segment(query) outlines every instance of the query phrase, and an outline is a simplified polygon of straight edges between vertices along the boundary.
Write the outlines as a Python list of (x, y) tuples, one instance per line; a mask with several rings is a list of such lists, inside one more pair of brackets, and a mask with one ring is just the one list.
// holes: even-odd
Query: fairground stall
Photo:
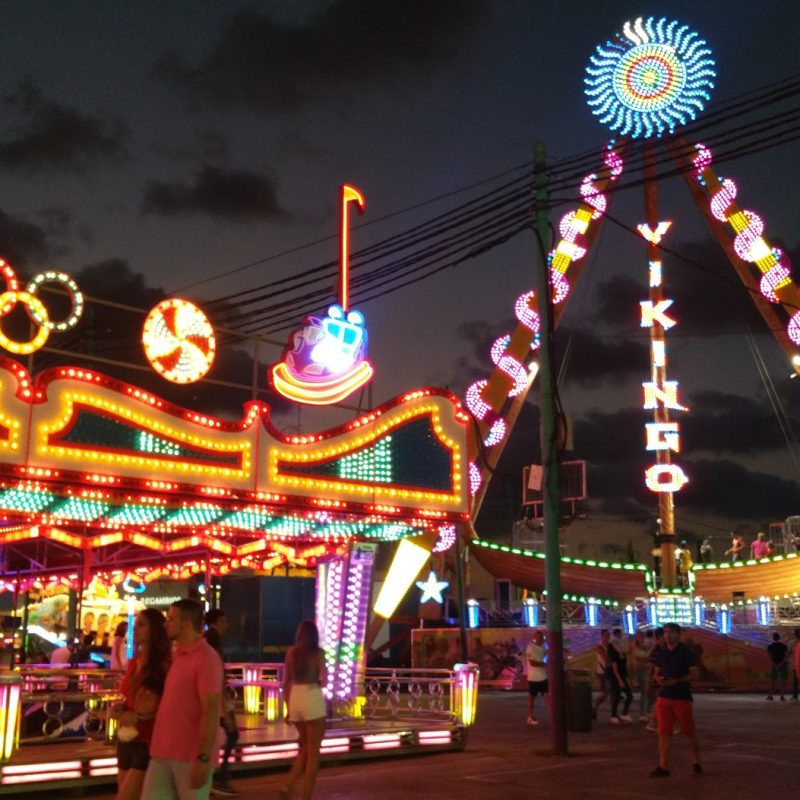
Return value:
[[(425, 672), (365, 671), (364, 648), (376, 547), (380, 542), (399, 542), (419, 571), (430, 549), (470, 519), (465, 450), (469, 417), (451, 393), (427, 388), (411, 391), (335, 429), (303, 435), (284, 435), (272, 425), (268, 405), (251, 401), (238, 422), (228, 422), (172, 404), (145, 390), (83, 367), (57, 367), (32, 377), (20, 361), (0, 358), (0, 545), (3, 555), (2, 589), (17, 594), (22, 640), (36, 632), (62, 645), (83, 635), (102, 640), (138, 608), (143, 590), (160, 578), (186, 579), (199, 573), (208, 587), (213, 577), (247, 569), (263, 573), (285, 564), (316, 569), (316, 614), (328, 665), (331, 724), (321, 753), (341, 758), (462, 746), (475, 709), (475, 669), (467, 665)], [(115, 677), (99, 669), (71, 669), (23, 667), (2, 675), (0, 760), (0, 792), (113, 778), (117, 762), (107, 744), (114, 732), (106, 710), (115, 697)], [(326, 404), (344, 399), (371, 378), (363, 316), (347, 306), (346, 250), (342, 251), (342, 295), (323, 317), (307, 317), (272, 370), (274, 389), (296, 402)], [(201, 310), (185, 300), (166, 300), (153, 309), (143, 328), (144, 355), (165, 379), (183, 383), (201, 380), (214, 358), (214, 330)], [(263, 720), (245, 733), (235, 757), (239, 766), (291, 759), (298, 749), (294, 736), (281, 722), (280, 664), (229, 664), (232, 687), (238, 690), (243, 711)], [(25, 356), (79, 316), (83, 305), (78, 286), (63, 273), (42, 273), (22, 289), (10, 265), (5, 265), (6, 292), (0, 296), (0, 312), (24, 306), (35, 335), (20, 341), (0, 331), (0, 347)], [(36, 290), (52, 282), (68, 293), (72, 307), (65, 321), (53, 322)], [(83, 742), (78, 749), (23, 748), (14, 756), (19, 741), (51, 742), (70, 734)], [(388, 617), (397, 601), (390, 572), (378, 603)], [(342, 208), (361, 197), (352, 187), (342, 187)]]

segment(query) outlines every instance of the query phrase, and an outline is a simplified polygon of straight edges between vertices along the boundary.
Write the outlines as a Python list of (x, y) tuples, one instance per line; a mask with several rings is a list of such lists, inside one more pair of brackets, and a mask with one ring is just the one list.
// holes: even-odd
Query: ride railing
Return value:
[[(111, 709), (124, 698), (117, 689), (123, 674), (96, 668), (68, 668), (35, 665), (0, 671), (0, 762), (10, 759), (18, 746), (47, 742), (72, 742), (89, 740), (113, 742), (116, 731), (116, 721)], [(478, 688), (478, 667), (474, 664), (458, 664), (452, 669), (394, 669), (368, 668), (357, 675), (355, 696), (329, 702), (329, 718), (333, 721), (364, 720), (396, 720), (400, 722), (434, 722), (468, 727), (474, 723)], [(261, 715), (266, 724), (284, 719), (283, 664), (226, 664), (226, 679), (236, 710)]]
[(356, 694), (354, 698), (333, 699), (333, 714), (335, 718), (346, 719), (360, 718), (405, 721), (438, 721), (470, 726), (474, 723), (477, 699), (479, 672), (476, 664), (458, 664), (452, 669), (386, 668), (368, 668), (356, 674)]
[(284, 663), (225, 663), (226, 684), (230, 697), (234, 702), (234, 707), (248, 714), (262, 714), (265, 720), (270, 722), (282, 719), (284, 715), (283, 680), (284, 676)]
[[(122, 674), (92, 667), (80, 668), (40, 665), (23, 665), (12, 671), (2, 673), (4, 677), (18, 686), (16, 729), (13, 736), (7, 730), (7, 741), (14, 744), (5, 748), (2, 757), (8, 759), (17, 745), (51, 742), (59, 740), (82, 741), (89, 739), (112, 742), (117, 725), (111, 713), (112, 706), (123, 698), (116, 689)], [(5, 713), (3, 723), (11, 724), (10, 714)]]

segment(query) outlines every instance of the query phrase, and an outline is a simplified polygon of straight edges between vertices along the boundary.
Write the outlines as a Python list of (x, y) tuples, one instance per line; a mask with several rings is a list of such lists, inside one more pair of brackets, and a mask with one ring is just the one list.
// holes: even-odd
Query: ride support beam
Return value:
[[(660, 525), (658, 538), (661, 554), (661, 586), (670, 589), (677, 587), (677, 574), (675, 557), (676, 541), (673, 492), (669, 491), (660, 491), (658, 495)], [(651, 141), (644, 144), (644, 193), (646, 222), (652, 231), (657, 229), (659, 222), (658, 181), (655, 148)], [(664, 331), (660, 326), (654, 325), (650, 328), (651, 347), (664, 346)], [(647, 262), (659, 261), (661, 257), (660, 249), (657, 242), (647, 240)], [(656, 385), (663, 385), (666, 379), (666, 366), (657, 366), (653, 360), (652, 379)], [(669, 423), (669, 412), (665, 404), (661, 404), (654, 410), (654, 422), (659, 423)], [(657, 461), (659, 465), (671, 463), (670, 449), (656, 450)], [(663, 299), (662, 287), (650, 287), (650, 299), (655, 305)]]

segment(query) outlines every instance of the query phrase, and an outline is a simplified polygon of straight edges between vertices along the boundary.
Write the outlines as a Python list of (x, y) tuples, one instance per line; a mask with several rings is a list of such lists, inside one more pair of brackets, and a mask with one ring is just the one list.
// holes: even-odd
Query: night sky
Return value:
[[(264, 287), (261, 307), (286, 301), (271, 283), (329, 263), (329, 296), (281, 317), (274, 309), (261, 330), (280, 343), (305, 313), (320, 312), (334, 299), (338, 185), (348, 181), (363, 190), (367, 208), (352, 236), (354, 252), (403, 234), (526, 173), (535, 139), (545, 142), (549, 164), (601, 150), (610, 135), (592, 116), (583, 97), (584, 70), (590, 53), (631, 19), (649, 15), (675, 17), (700, 31), (714, 52), (718, 75), (711, 102), (722, 103), (795, 75), (800, 9), (795, 3), (763, 2), (493, 2), (347, 0), (332, 2), (53, 2), (4, 4), (0, 42), (0, 177), (0, 250), (23, 275), (51, 266), (75, 275), (89, 294), (147, 309), (165, 294), (182, 294), (208, 308), (214, 322), (240, 327), (236, 299), (220, 305), (219, 298)], [(668, 336), (669, 370), (691, 411), (682, 417), (683, 464), (692, 481), (678, 499), (679, 517), (719, 525), (762, 522), (800, 512), (800, 474), (773, 411), (753, 356), (754, 347), (790, 419), (795, 418), (800, 382), (787, 379), (791, 370), (702, 222), (680, 177), (662, 183), (662, 217), (675, 220), (665, 243), (688, 259), (665, 257), (664, 272), (680, 323)], [(611, 514), (644, 516), (656, 502), (642, 485), (644, 422), (640, 384), (648, 375), (646, 340), (638, 327), (638, 301), (645, 298), (646, 254), (642, 240), (607, 220), (557, 335), (559, 353), (567, 353), (561, 390), (563, 405), (575, 424), (575, 457), (590, 460), (590, 495)], [(363, 283), (354, 295), (369, 327), (375, 405), (419, 385), (443, 385), (460, 394), (470, 382), (489, 373), (488, 345), (512, 326), (513, 299), (538, 283), (535, 238), (526, 230), (487, 252), (374, 300)], [(728, 161), (720, 171), (738, 181), (740, 203), (765, 218), (767, 238), (799, 258), (799, 144), (781, 127), (772, 149)], [(89, 335), (51, 343), (93, 352), (145, 365), (134, 336), (140, 319), (98, 309)], [(105, 368), (181, 403), (237, 418), (246, 395), (201, 385), (175, 389), (153, 375)], [(519, 465), (537, 457), (536, 411), (532, 405), (520, 423), (487, 505), (502, 510), (518, 488)], [(276, 403), (276, 424), (305, 430), (343, 422), (351, 411), (301, 412)], [(251, 352), (228, 343), (211, 376), (249, 384)], [(643, 220), (641, 190), (619, 190), (609, 214), (630, 227)], [(769, 115), (796, 113), (797, 99), (791, 98), (720, 126), (722, 131)], [(553, 224), (576, 201), (578, 177), (551, 214)], [(269, 364), (281, 355), (278, 345), (260, 350), (258, 360)], [(35, 371), (59, 361), (47, 353), (36, 356)]]

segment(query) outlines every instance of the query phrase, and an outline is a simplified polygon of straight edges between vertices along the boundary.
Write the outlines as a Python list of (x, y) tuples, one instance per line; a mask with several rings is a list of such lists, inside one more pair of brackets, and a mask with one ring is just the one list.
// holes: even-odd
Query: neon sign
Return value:
[[(645, 425), (647, 451), (656, 453), (657, 462), (645, 471), (645, 483), (649, 490), (658, 493), (679, 491), (688, 480), (681, 467), (670, 462), (670, 454), (680, 452), (680, 434), (678, 422), (669, 420), (669, 410), (688, 410), (678, 400), (678, 382), (666, 380), (666, 345), (664, 333), (678, 323), (667, 314), (674, 301), (661, 297), (662, 273), (661, 262), (651, 258), (649, 266), (650, 299), (641, 303), (641, 326), (651, 330), (651, 380), (643, 383), (644, 394), (643, 409), (654, 411), (654, 421)], [(662, 221), (653, 229), (647, 224), (640, 224), (637, 228), (642, 237), (652, 246), (657, 245), (672, 224), (668, 221)]]
[(270, 369), (270, 380), (275, 391), (293, 401), (313, 405), (325, 405), (341, 401), (372, 379), (375, 370), (367, 359), (367, 333), (364, 316), (360, 311), (349, 309), (349, 206), (354, 203), (359, 213), (363, 213), (365, 206), (363, 195), (354, 186), (342, 185), (340, 196), (340, 260), (339, 303), (328, 307), (327, 317), (309, 316), (304, 319), (300, 330), (293, 333), (280, 361)]
[(170, 298), (159, 303), (150, 311), (143, 325), (142, 342), (146, 356), (152, 367), (167, 380), (181, 385), (198, 381), (207, 373), (213, 364), (216, 348), (216, 343), (213, 327), (201, 309), (189, 302), (178, 298)]

